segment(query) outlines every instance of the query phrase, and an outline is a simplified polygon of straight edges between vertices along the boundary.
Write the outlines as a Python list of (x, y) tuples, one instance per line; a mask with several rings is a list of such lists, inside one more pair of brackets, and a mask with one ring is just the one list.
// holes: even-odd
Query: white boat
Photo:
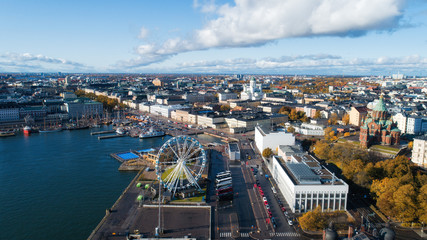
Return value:
[(126, 130), (124, 128), (120, 127), (116, 129), (116, 133), (119, 135), (122, 135), (126, 133)]
[(142, 133), (139, 135), (139, 138), (144, 139), (142, 138), (147, 138), (158, 137), (165, 136), (165, 132), (161, 131), (154, 131), (153, 127), (152, 129), (151, 127), (150, 130), (148, 132)]

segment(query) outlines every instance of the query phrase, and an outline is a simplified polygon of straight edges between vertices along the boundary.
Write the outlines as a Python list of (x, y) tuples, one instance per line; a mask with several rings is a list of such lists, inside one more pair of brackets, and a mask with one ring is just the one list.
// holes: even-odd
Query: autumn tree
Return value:
[(413, 148), (413, 141), (410, 141), (408, 144), (408, 149), (412, 150)]
[(295, 128), (291, 126), (290, 125), (287, 129), (287, 132), (292, 133), (296, 132), (295, 131)]
[(335, 133), (333, 129), (331, 128), (333, 127), (327, 127), (324, 131), (324, 137), (326, 141), (333, 141), (337, 139), (337, 136), (336, 138)]
[(265, 148), (262, 153), (262, 156), (265, 158), (270, 158), (273, 154), (272, 149), (270, 148)]
[(328, 120), (328, 124), (331, 125), (336, 125), (338, 120), (338, 115), (336, 113), (332, 113)]
[(302, 229), (307, 230), (311, 230), (315, 231), (316, 230), (323, 229), (326, 225), (326, 221), (324, 217), (322, 217), (321, 208), (319, 204), (313, 211), (309, 211), (305, 213), (300, 217), (299, 216), (298, 220)]
[(323, 160), (328, 159), (328, 155), (331, 148), (328, 142), (324, 141), (325, 140), (320, 140), (315, 143), (312, 148), (314, 153), (318, 158), (323, 159)]
[(427, 223), (427, 184), (423, 186), (422, 186), (420, 190), (419, 189), (419, 194), (417, 198), (419, 205), (419, 210), (417, 214), (418, 216), (419, 221), (422, 222)]
[(221, 105), (220, 110), (222, 112), (229, 112), (230, 110), (230, 106), (228, 105)]
[(397, 180), (398, 179), (394, 179), (386, 177), (387, 178), (385, 178), (381, 180), (374, 180), (371, 186), (371, 192), (373, 192), (377, 201), (377, 205), (380, 209), (384, 213), (389, 216), (395, 216), (396, 212), (394, 208), (393, 195), (395, 191), (399, 188), (399, 184)]
[(401, 221), (406, 222), (410, 222), (415, 220), (417, 215), (417, 205), (416, 200), (417, 194), (414, 187), (410, 184), (405, 184), (407, 185), (400, 186), (393, 194), (394, 210), (395, 208), (396, 213), (396, 217)]
[(349, 114), (345, 113), (342, 118), (342, 121), (344, 125), (348, 125), (349, 123), (350, 118)]
[(293, 121), (297, 120), (297, 118), (298, 118), (296, 109), (292, 109), (289, 115), (289, 119)]
[(322, 111), (316, 110), (315, 115), (314, 114), (313, 119), (320, 119), (322, 117), (321, 112)]

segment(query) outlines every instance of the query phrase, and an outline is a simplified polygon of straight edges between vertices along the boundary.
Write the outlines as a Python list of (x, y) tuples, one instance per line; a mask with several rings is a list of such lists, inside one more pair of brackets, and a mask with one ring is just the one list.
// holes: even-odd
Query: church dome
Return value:
[(338, 240), (338, 234), (334, 228), (333, 222), (330, 222), (329, 226), (325, 231), (325, 240)]
[(373, 110), (374, 111), (382, 112), (386, 112), (387, 110), (382, 97), (381, 97), (378, 102), (375, 106)]
[(385, 240), (394, 240), (395, 238), (395, 233), (393, 229), (392, 230), (389, 223), (387, 223), (386, 226), (379, 231), (380, 238), (378, 239)]

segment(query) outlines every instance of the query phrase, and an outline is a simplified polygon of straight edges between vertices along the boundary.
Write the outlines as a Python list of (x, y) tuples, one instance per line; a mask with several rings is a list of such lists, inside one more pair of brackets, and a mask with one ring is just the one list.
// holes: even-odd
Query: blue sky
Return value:
[(22, 71), (39, 72), (120, 72), (143, 73), (227, 73), (318, 74), (389, 75), (399, 71), (407, 75), (427, 75), (427, 1), (423, 0), (230, 0), (174, 0), (146, 1), (142, 0), (96, 1), (0, 0), (0, 34), (0, 72), (18, 72)]

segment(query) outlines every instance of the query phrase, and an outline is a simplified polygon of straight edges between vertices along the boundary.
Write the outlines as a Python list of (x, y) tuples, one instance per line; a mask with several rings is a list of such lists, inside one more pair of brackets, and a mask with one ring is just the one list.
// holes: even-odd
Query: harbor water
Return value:
[[(144, 149), (161, 146), (170, 136), (165, 137), (142, 139), (127, 137), (99, 140), (97, 135), (90, 135), (91, 131), (111, 130), (111, 126), (98, 129), (92, 129), (46, 133), (35, 133), (29, 136), (21, 135), (0, 139), (0, 239), (33, 240), (60, 239), (64, 240), (87, 239), (91, 232), (105, 215), (105, 211), (112, 206), (126, 187), (135, 176), (137, 172), (121, 172), (117, 170), (120, 163), (109, 156), (110, 153)], [(198, 135), (199, 139), (205, 142), (220, 142), (220, 139), (205, 135)]]
[[(65, 240), (86, 239), (105, 214), (106, 209), (111, 207), (136, 174), (136, 172), (121, 172), (117, 170), (120, 163), (109, 156), (109, 153), (149, 148), (159, 146), (170, 137), (142, 139), (126, 137), (102, 140), (98, 140), (98, 135), (90, 136), (90, 129), (85, 130), (65, 131), (50, 133), (35, 133), (29, 136), (18, 135), (14, 137), (0, 138), (0, 239), (24, 239), (32, 240), (61, 239)], [(108, 130), (112, 128), (103, 127), (92, 131)]]

